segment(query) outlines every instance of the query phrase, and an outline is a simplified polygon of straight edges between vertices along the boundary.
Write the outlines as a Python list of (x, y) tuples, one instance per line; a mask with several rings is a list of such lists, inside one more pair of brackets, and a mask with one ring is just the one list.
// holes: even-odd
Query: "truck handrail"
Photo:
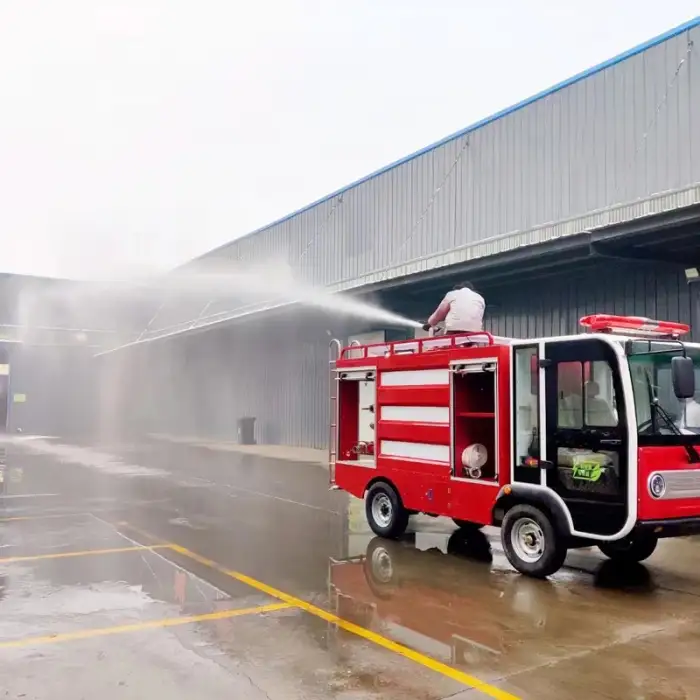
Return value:
[[(473, 342), (470, 338), (483, 338), (483, 342), (477, 343), (489, 346), (495, 345), (494, 336), (488, 331), (476, 331), (451, 335), (447, 335), (371, 344), (361, 345), (354, 341), (348, 346), (342, 348), (339, 359), (366, 359), (370, 357), (383, 357), (400, 354), (420, 354), (424, 352), (440, 350), (449, 350)], [(359, 353), (353, 357), (349, 355)]]

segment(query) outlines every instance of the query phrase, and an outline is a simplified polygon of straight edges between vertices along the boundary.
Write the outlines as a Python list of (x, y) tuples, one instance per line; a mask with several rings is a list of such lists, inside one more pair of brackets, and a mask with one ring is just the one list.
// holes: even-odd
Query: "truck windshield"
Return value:
[[(680, 344), (660, 342), (635, 341), (632, 345), (628, 357), (634, 393), (635, 407), (639, 436), (664, 436), (667, 443), (670, 436), (681, 434), (700, 436), (700, 348), (686, 345), (686, 353), (694, 361), (697, 391), (694, 398), (682, 401), (676, 398), (673, 390), (671, 374), (671, 359), (680, 355)], [(658, 401), (658, 408), (653, 407), (654, 401)], [(669, 419), (673, 426), (669, 425)]]

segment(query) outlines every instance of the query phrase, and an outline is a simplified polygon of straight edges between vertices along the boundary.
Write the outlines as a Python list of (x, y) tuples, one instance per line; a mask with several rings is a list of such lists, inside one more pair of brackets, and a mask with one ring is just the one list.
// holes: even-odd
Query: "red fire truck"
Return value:
[(330, 460), (331, 486), (363, 499), (370, 528), (380, 537), (399, 538), (413, 513), (450, 517), (461, 529), (500, 525), (503, 546), (510, 563), (523, 574), (544, 578), (562, 567), (568, 549), (596, 545), (612, 560), (642, 561), (653, 553), (659, 538), (700, 533), (700, 404), (695, 399), (696, 372), (700, 371), (700, 345), (682, 341), (688, 325), (642, 318), (596, 314), (580, 319), (584, 330), (580, 335), (524, 340), (495, 337), (487, 332), (419, 339), (374, 345), (342, 347), (335, 339), (331, 344), (331, 399)]

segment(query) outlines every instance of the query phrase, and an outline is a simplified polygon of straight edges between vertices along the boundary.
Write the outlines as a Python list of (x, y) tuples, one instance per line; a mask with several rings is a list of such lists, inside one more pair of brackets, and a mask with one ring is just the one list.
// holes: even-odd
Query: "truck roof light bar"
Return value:
[(691, 330), (689, 325), (677, 322), (650, 319), (645, 317), (625, 316), (602, 314), (592, 314), (581, 318), (579, 322), (581, 326), (589, 329), (593, 332), (613, 333), (649, 337), (676, 338), (687, 333)]

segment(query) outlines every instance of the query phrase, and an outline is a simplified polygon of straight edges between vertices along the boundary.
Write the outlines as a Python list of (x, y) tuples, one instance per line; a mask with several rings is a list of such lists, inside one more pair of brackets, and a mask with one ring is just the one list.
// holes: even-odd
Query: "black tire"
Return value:
[(392, 486), (384, 482), (377, 482), (371, 486), (366, 495), (365, 502), (366, 518), (373, 532), (378, 536), (395, 540), (403, 535), (408, 525), (409, 515), (408, 511), (404, 508), (400, 498)]
[(469, 521), (459, 519), (451, 518), (457, 527), (463, 530), (468, 531), (472, 531), (481, 530), (483, 526), (482, 524), (476, 523)]
[(545, 578), (553, 574), (563, 566), (567, 552), (566, 542), (559, 534), (548, 515), (535, 506), (523, 504), (514, 506), (506, 513), (501, 528), (501, 536), (502, 544), (508, 560), (513, 567), (522, 574), (535, 578)]
[(656, 549), (658, 542), (658, 537), (653, 534), (636, 534), (636, 535), (615, 541), (603, 542), (598, 545), (599, 550), (606, 556), (613, 561), (621, 563), (638, 563), (643, 561), (650, 557)]

